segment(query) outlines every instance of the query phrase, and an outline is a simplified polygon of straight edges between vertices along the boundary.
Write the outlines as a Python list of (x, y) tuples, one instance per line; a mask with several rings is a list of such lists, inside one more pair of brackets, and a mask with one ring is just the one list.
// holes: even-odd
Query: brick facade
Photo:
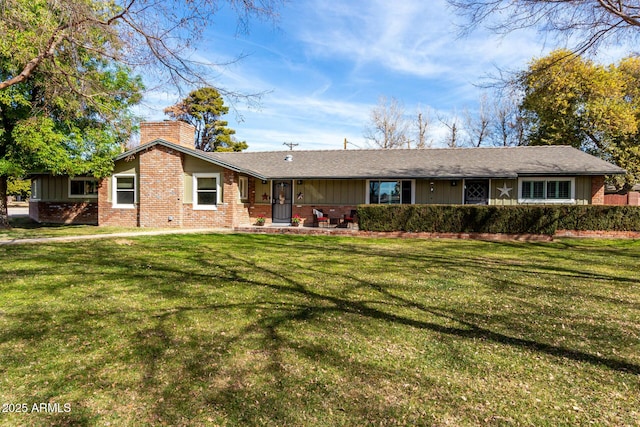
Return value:
[(98, 203), (92, 202), (59, 202), (31, 201), (29, 204), (29, 217), (38, 222), (57, 224), (75, 224), (98, 225)]
[(591, 205), (604, 205), (605, 193), (604, 176), (593, 176), (591, 179)]
[(621, 205), (640, 206), (640, 192), (634, 191), (630, 191), (624, 194), (606, 194), (604, 197), (604, 204), (609, 205)]
[(179, 121), (162, 121), (160, 122), (144, 122), (140, 123), (140, 145), (159, 139), (187, 147), (193, 149), (195, 145), (195, 128), (193, 125)]
[(183, 154), (165, 146), (158, 144), (140, 153), (139, 168), (138, 192), (139, 196), (138, 203), (140, 211), (140, 227), (182, 227), (183, 213), (184, 183)]
[(103, 226), (137, 227), (140, 225), (139, 220), (139, 205), (132, 209), (113, 208), (112, 203), (109, 199), (110, 178), (106, 178), (100, 181), (98, 192), (98, 225)]
[(114, 196), (113, 191), (109, 198), (109, 181), (103, 180), (99, 189), (99, 226), (151, 227), (218, 228), (232, 227), (249, 222), (249, 203), (240, 203), (238, 188), (238, 174), (225, 168), (221, 174), (222, 202), (218, 204), (216, 210), (201, 210), (193, 209), (193, 203), (185, 203), (185, 181), (184, 158), (185, 154), (160, 144), (156, 144), (138, 153), (140, 166), (136, 177), (137, 201), (134, 209), (114, 208), (111, 200)]

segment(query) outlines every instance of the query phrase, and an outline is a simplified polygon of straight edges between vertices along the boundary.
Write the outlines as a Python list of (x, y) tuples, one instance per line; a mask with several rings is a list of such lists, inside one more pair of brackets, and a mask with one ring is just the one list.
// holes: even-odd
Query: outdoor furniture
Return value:
[(355, 219), (357, 211), (355, 210), (351, 210), (350, 214), (344, 216), (344, 223), (346, 223), (348, 228), (354, 227), (353, 226), (355, 222)]
[(315, 218), (314, 225), (317, 227), (329, 227), (330, 222), (330, 218), (324, 214), (322, 210), (314, 209), (313, 208), (314, 220)]

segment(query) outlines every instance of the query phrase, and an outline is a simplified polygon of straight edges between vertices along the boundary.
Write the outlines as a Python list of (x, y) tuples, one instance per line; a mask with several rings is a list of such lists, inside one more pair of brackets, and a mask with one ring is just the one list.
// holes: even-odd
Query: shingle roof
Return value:
[[(569, 146), (528, 146), (522, 147), (468, 148), (410, 150), (406, 149), (382, 150), (289, 151), (265, 152), (225, 152), (203, 153), (214, 161), (265, 179), (289, 179), (384, 178), (422, 178), (445, 179), (472, 178), (515, 178), (519, 176), (554, 175), (600, 175), (623, 174), (624, 170), (605, 161)], [(292, 161), (284, 160), (291, 155)]]
[[(438, 149), (348, 150), (304, 151), (242, 152), (203, 152), (159, 139), (130, 150), (116, 157), (116, 161), (156, 144), (161, 144), (193, 156), (227, 168), (263, 179), (333, 179), (402, 178), (455, 179), (468, 178), (516, 178), (520, 176), (608, 175), (625, 173), (624, 169), (569, 146), (536, 146)], [(286, 161), (287, 156), (291, 156), (292, 161)]]

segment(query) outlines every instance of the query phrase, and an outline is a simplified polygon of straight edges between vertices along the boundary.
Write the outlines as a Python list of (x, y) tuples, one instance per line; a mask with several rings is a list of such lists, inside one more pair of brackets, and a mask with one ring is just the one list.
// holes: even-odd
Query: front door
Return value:
[(489, 200), (489, 180), (466, 180), (465, 183), (465, 204), (487, 205)]
[(281, 180), (279, 181), (273, 181), (273, 189), (272, 193), (273, 197), (272, 204), (272, 223), (290, 223), (292, 212), (292, 181), (288, 180)]

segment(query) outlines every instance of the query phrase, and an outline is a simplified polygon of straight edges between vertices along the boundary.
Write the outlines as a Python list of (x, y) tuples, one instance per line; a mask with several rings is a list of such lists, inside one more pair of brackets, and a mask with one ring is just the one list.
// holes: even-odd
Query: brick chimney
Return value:
[(148, 122), (140, 122), (140, 145), (159, 139), (193, 149), (195, 145), (195, 126), (181, 121), (164, 120), (166, 121)]

